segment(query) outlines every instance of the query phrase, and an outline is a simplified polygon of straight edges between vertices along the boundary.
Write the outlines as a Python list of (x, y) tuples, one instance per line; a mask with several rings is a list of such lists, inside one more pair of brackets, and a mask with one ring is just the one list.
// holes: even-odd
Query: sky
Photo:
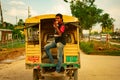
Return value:
[[(33, 16), (45, 14), (54, 14), (61, 13), (67, 15), (72, 15), (71, 13), (70, 6), (67, 2), (66, 4), (63, 0), (1, 0), (1, 2), (3, 13), (4, 21), (9, 22), (13, 24), (17, 24), (15, 23), (20, 19), (21, 19), (25, 20), (28, 16), (28, 5), (30, 9), (30, 15)], [(120, 0), (96, 0), (95, 3), (95, 5), (99, 8), (104, 10), (104, 13), (107, 13), (111, 15), (109, 16), (115, 19), (115, 20), (114, 24), (115, 28), (120, 28), (120, 7), (119, 3), (120, 5)], [(93, 27), (93, 29), (98, 30), (100, 30), (100, 25), (98, 24)]]

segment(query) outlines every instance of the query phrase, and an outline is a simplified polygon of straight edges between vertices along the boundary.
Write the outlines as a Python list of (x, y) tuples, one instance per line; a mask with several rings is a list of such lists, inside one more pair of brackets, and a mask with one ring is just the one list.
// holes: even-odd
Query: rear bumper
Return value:
[[(52, 72), (48, 72), (50, 73), (45, 73), (43, 74), (42, 72), (41, 76), (52, 77), (56, 77), (54, 76), (53, 76)], [(60, 77), (60, 76), (63, 77), (61, 76), (66, 76), (66, 74), (62, 72), (56, 75)]]
[[(40, 67), (38, 68), (51, 67), (56, 67), (56, 64), (45, 63), (39, 64), (27, 64), (26, 62), (25, 66), (26, 64), (26, 69), (32, 69), (37, 68)], [(74, 63), (62, 63), (62, 67), (65, 69), (70, 67), (73, 68), (80, 68), (80, 64)]]

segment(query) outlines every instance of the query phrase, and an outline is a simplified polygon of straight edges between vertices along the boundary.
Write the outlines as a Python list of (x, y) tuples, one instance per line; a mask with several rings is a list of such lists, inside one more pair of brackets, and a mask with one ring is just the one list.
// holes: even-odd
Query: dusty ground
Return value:
[(25, 51), (25, 48), (13, 48), (11, 49), (4, 49), (1, 51), (0, 52), (0, 61), (7, 59), (13, 59), (19, 56), (24, 55)]
[(79, 79), (82, 80), (120, 80), (120, 56), (105, 56), (93, 55), (89, 55), (81, 54), (81, 69), (79, 71), (79, 75), (80, 75)]
[[(120, 80), (120, 56), (102, 56), (90, 55), (86, 55), (82, 53), (81, 56), (81, 68), (79, 70), (79, 80)], [(0, 64), (0, 80), (32, 80), (32, 70), (26, 69), (25, 68), (25, 62), (24, 60), (20, 60), (20, 61), (13, 62), (12, 64)], [(66, 80), (68, 79), (63, 77), (53, 78), (47, 77), (45, 80)]]

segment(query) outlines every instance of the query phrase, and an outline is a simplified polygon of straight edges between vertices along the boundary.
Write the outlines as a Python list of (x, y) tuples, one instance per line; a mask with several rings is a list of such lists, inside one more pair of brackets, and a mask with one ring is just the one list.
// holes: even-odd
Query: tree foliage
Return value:
[(112, 18), (110, 18), (109, 14), (105, 13), (103, 15), (103, 10), (99, 8), (97, 8), (95, 4), (94, 5), (95, 0), (63, 0), (66, 2), (68, 2), (69, 1), (72, 15), (78, 18), (80, 22), (80, 26), (84, 29), (91, 29), (93, 25), (95, 25), (97, 23), (101, 23), (101, 25), (103, 28), (107, 28), (105, 27), (110, 28), (113, 26), (114, 19)]
[(70, 6), (72, 15), (78, 18), (80, 22), (81, 27), (84, 29), (91, 29), (93, 25), (97, 23), (100, 17), (100, 13), (101, 14), (103, 10), (98, 8), (96, 8), (96, 6), (94, 4), (95, 0), (81, 0), (83, 1), (77, 0), (71, 0), (70, 2)]
[(4, 28), (0, 22), (0, 28), (3, 29), (8, 29), (12, 30), (13, 39), (24, 38), (23, 33), (22, 35), (20, 31), (22, 30), (16, 29), (14, 28), (19, 25), (19, 26), (23, 26), (24, 25), (24, 21), (21, 19), (19, 20), (17, 25), (14, 25), (10, 23), (6, 22), (4, 22), (5, 27)]
[(24, 26), (24, 22), (23, 19), (19, 19), (18, 24), (18, 26)]
[(104, 28), (105, 30), (109, 29), (112, 29), (113, 27), (113, 22), (115, 21), (112, 17), (111, 19), (108, 13), (105, 13), (101, 15), (101, 19), (100, 20), (102, 28), (102, 32)]

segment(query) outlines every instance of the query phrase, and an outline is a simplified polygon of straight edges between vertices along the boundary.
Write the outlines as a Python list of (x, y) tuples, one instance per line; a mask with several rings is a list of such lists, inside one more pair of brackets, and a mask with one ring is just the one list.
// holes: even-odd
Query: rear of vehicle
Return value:
[[(43, 15), (30, 18), (26, 19), (26, 25), (25, 29), (26, 35), (26, 62), (25, 64), (27, 69), (33, 69), (33, 80), (38, 80), (44, 76), (51, 76), (50, 73), (54, 71), (55, 71), (55, 69), (57, 61), (57, 49), (55, 48), (51, 49), (51, 51), (55, 61), (55, 64), (51, 64), (49, 61), (48, 57), (44, 54), (46, 54), (44, 48), (45, 45), (53, 40), (54, 40), (54, 36), (53, 38), (54, 32), (53, 23), (55, 15), (53, 14), (49, 15)], [(69, 76), (70, 78), (74, 77), (74, 80), (78, 80), (78, 68), (80, 68), (80, 61), (79, 44), (79, 26), (77, 24), (77, 19), (74, 17), (69, 16), (65, 15), (63, 15), (63, 19), (65, 23), (66, 29), (66, 34), (65, 32), (66, 40), (67, 44), (65, 46), (63, 52), (64, 52), (63, 57), (63, 59), (62, 68), (59, 76)]]

